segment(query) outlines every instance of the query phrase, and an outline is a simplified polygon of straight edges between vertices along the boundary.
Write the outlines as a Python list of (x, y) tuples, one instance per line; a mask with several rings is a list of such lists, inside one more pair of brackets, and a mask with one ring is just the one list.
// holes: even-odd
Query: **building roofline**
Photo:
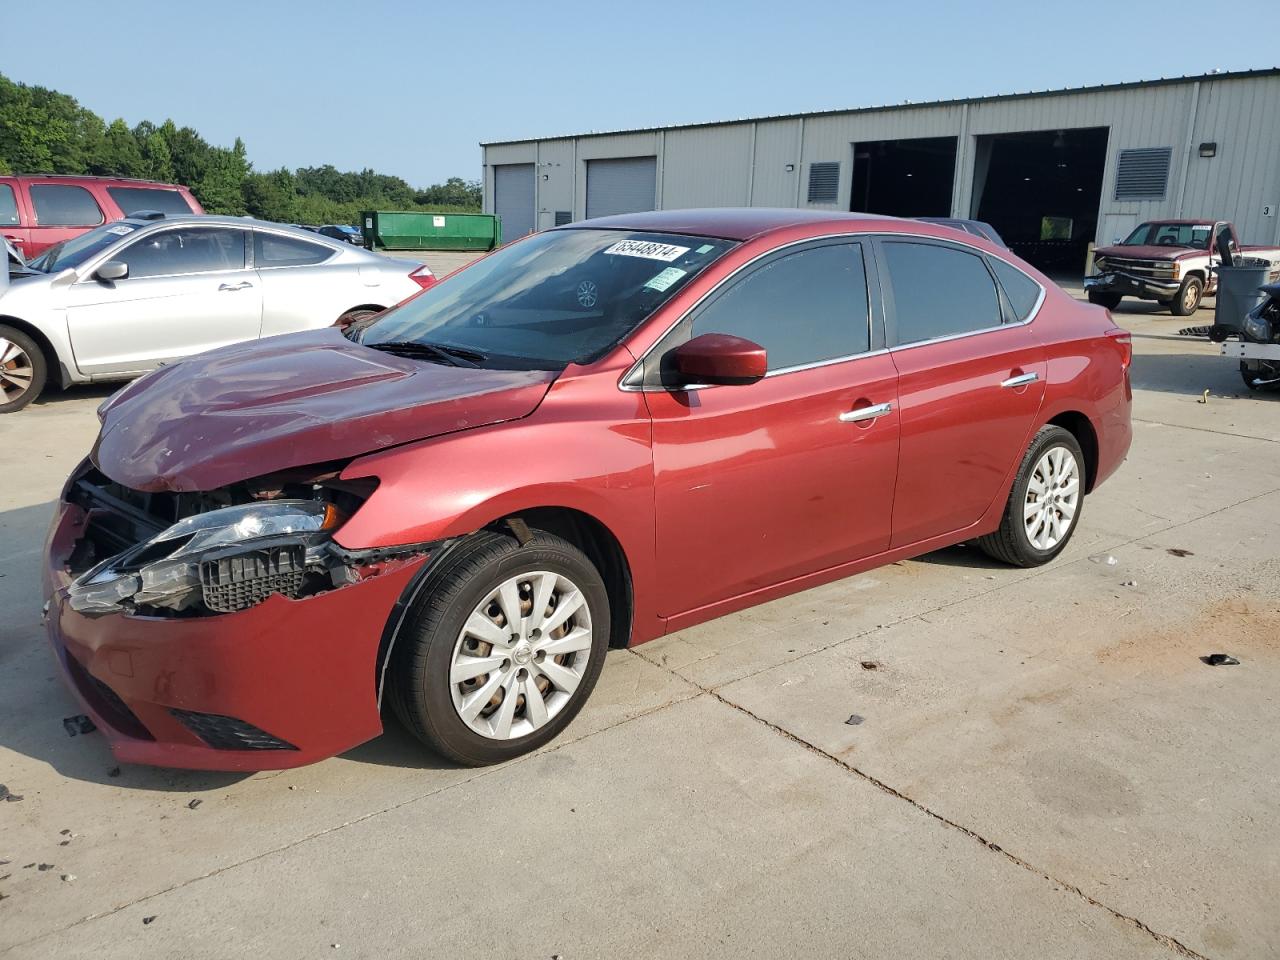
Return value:
[(947, 107), (1011, 100), (1040, 98), (1082, 93), (1107, 92), (1146, 87), (1186, 84), (1198, 82), (1280, 76), (1280, 67), (1122, 82), (1116, 83), (964, 98), (824, 110), (711, 121), (574, 133), (507, 140), (480, 141), (480, 147), (514, 145), (559, 140), (702, 128), (794, 119), (928, 108)]

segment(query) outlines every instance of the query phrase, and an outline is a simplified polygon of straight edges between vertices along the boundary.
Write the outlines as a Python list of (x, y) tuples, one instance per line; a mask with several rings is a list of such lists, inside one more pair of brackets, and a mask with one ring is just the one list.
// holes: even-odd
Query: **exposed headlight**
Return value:
[(87, 571), (71, 585), (67, 598), (72, 608), (87, 615), (119, 612), (129, 606), (149, 606), (182, 611), (199, 603), (216, 612), (230, 612), (254, 605), (273, 593), (296, 595), (310, 566), (320, 564), (320, 549), (344, 518), (332, 504), (308, 500), (276, 500), (234, 506), (194, 515), (173, 524), (155, 536)]

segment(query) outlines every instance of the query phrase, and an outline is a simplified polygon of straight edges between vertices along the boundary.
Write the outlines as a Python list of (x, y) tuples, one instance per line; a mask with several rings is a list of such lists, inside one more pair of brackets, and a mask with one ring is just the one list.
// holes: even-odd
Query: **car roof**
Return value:
[(117, 176), (101, 175), (57, 174), (4, 174), (3, 179), (30, 181), (34, 180), (43, 181), (47, 180), (77, 182), (75, 181), (113, 183), (173, 189), (188, 189), (183, 185), (146, 179)]
[(1159, 225), (1206, 225), (1224, 221), (1216, 221), (1212, 218), (1178, 218), (1176, 219), (1156, 219), (1143, 221), (1148, 224)]
[(899, 219), (880, 215), (794, 208), (698, 208), (644, 212), (603, 217), (569, 224), (555, 229), (602, 229), (687, 234), (733, 240), (745, 240), (782, 228), (812, 224), (847, 222), (851, 224), (891, 221)]
[(128, 217), (116, 222), (124, 222), (140, 229), (146, 227), (159, 227), (169, 224), (194, 224), (245, 228), (249, 227), (267, 229), (296, 235), (302, 238), (315, 242), (319, 235), (300, 226), (229, 215), (191, 214), (175, 214), (153, 219)]

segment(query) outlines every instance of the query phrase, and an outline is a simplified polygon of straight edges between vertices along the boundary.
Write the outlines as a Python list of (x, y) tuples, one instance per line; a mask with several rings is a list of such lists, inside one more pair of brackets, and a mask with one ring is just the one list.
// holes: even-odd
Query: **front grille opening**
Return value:
[(171, 708), (169, 712), (209, 747), (221, 750), (284, 750), (297, 751), (297, 747), (272, 735), (245, 721), (230, 717)]
[(199, 567), (205, 605), (216, 612), (236, 612), (256, 605), (275, 593), (296, 598), (301, 590), (306, 573), (305, 546), (292, 544), (243, 552), (204, 561)]
[(80, 693), (105, 722), (124, 735), (135, 739), (153, 741), (154, 737), (122, 699), (110, 686), (93, 675), (70, 654), (65, 654), (68, 671)]

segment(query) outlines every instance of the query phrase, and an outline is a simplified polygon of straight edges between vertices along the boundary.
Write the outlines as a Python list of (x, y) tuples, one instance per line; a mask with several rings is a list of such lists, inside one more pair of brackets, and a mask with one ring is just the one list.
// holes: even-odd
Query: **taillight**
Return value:
[(431, 287), (437, 282), (437, 279), (430, 269), (424, 264), (408, 276), (424, 289)]
[(1131, 366), (1132, 356), (1132, 338), (1130, 332), (1118, 327), (1107, 330), (1107, 336), (1113, 340), (1121, 349), (1122, 368), (1127, 370)]

